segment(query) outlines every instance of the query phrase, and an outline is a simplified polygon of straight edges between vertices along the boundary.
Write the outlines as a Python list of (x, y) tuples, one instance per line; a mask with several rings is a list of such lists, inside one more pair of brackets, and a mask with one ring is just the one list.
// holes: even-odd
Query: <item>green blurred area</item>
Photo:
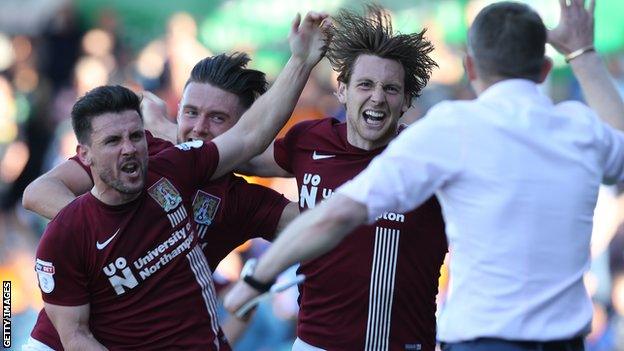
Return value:
[[(168, 17), (177, 12), (186, 12), (193, 16), (198, 24), (198, 39), (213, 52), (241, 50), (253, 52), (255, 67), (271, 72), (280, 68), (288, 57), (287, 36), (291, 22), (297, 11), (303, 14), (309, 10), (333, 12), (342, 7), (361, 9), (368, 2), (339, 0), (181, 0), (169, 1), (159, 0), (109, 0), (105, 3), (99, 0), (79, 0), (76, 4), (79, 13), (86, 26), (94, 26), (101, 12), (110, 9), (116, 11), (122, 29), (119, 34), (133, 49), (138, 50), (150, 40), (165, 34)], [(415, 0), (408, 2), (401, 0), (388, 0), (377, 2), (392, 11), (395, 30), (403, 32), (421, 31), (422, 27), (434, 23), (447, 44), (461, 47), (465, 41), (467, 26), (467, 8), (471, 5), (483, 6), (496, 1), (480, 0)], [(621, 50), (624, 45), (624, 22), (619, 17), (624, 11), (624, 0), (599, 0), (596, 10), (596, 43), (600, 53), (613, 53)], [(558, 22), (559, 10), (558, 0), (523, 0), (540, 11), (548, 27), (554, 26)]]

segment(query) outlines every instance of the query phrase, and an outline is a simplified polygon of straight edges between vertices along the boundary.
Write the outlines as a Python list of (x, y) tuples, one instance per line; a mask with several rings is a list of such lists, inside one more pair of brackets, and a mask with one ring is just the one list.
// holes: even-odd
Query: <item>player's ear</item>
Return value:
[(549, 73), (553, 67), (553, 63), (552, 59), (546, 56), (545, 55), (544, 59), (538, 79), (538, 83), (543, 83), (546, 79)]
[(346, 92), (347, 86), (345, 83), (341, 82), (339, 82), (338, 85), (338, 89), (335, 95), (337, 95), (336, 96), (341, 104), (346, 104)]
[(90, 147), (87, 145), (81, 144), (79, 143), (76, 147), (76, 152), (80, 160), (83, 164), (87, 166), (91, 166), (92, 164), (92, 159)]
[(466, 54), (463, 59), (463, 64), (467, 77), (469, 81), (473, 81), (477, 79), (478, 74), (477, 76), (476, 66), (473, 58), (470, 54)]
[(405, 113), (409, 108), (411, 105), (411, 96), (408, 94), (404, 94), (404, 99), (401, 110), (401, 114)]

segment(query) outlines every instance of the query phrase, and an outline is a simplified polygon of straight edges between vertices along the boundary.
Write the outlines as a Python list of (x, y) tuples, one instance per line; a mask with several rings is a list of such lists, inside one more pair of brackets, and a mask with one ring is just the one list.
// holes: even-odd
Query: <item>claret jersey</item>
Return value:
[[(298, 337), (307, 343), (328, 350), (435, 350), (435, 317), (437, 288), (440, 268), (447, 250), (447, 245), (441, 209), (436, 199), (432, 197), (416, 210), (406, 213), (384, 213), (374, 225), (360, 226), (337, 247), (321, 257), (302, 263), (298, 271), (306, 275), (306, 280), (300, 288), (300, 309), (297, 329)], [(368, 151), (354, 147), (347, 142), (346, 125), (332, 118), (298, 123), (285, 136), (274, 143), (274, 156), (277, 163), (285, 170), (295, 175), (299, 189), (299, 205), (301, 210), (312, 208), (332, 195), (334, 190), (364, 169), (384, 148)]]
[[(245, 180), (230, 173), (214, 180), (205, 182), (193, 195), (193, 217), (197, 223), (199, 244), (209, 264), (210, 269), (214, 269), (223, 258), (234, 249), (249, 239), (255, 237), (262, 237), (268, 240), (272, 240), (284, 207), (289, 203), (285, 197), (271, 189), (254, 184), (249, 184)], [(58, 334), (46, 314), (45, 310), (41, 310), (31, 336), (35, 339), (58, 351), (63, 349)], [(169, 142), (154, 137), (146, 130), (149, 151), (150, 155), (155, 155), (172, 146)], [(72, 159), (80, 164), (90, 176), (90, 169), (82, 164), (75, 155)]]
[(137, 199), (119, 206), (110, 206), (101, 202), (89, 192), (79, 197), (62, 210), (49, 224), (41, 240), (37, 253), (35, 266), (43, 299), (47, 303), (66, 306), (90, 305), (90, 329), (96, 339), (110, 349), (165, 349), (230, 350), (220, 331), (216, 315), (216, 298), (209, 265), (201, 250), (195, 225), (192, 216), (192, 197), (197, 188), (198, 179), (209, 179), (218, 164), (218, 151), (213, 143), (192, 142), (169, 148), (150, 158), (145, 188)]

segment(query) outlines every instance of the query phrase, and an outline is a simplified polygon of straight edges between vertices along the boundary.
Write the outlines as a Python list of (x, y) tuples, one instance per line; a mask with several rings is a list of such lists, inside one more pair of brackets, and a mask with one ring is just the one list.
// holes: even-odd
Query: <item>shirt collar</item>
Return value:
[(502, 97), (508, 97), (511, 95), (516, 95), (529, 96), (533, 95), (537, 96), (542, 95), (539, 91), (538, 86), (535, 82), (525, 79), (505, 79), (492, 85), (482, 92), (478, 98), (478, 100), (483, 100), (498, 99)]

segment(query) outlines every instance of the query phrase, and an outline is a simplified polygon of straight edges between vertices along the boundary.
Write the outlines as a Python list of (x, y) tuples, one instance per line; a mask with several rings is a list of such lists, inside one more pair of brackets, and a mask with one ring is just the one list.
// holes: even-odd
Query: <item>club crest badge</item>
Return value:
[(214, 219), (220, 203), (220, 198), (209, 194), (200, 190), (197, 192), (195, 197), (193, 201), (193, 209), (194, 217), (195, 221), (199, 224), (207, 225), (211, 225)]
[(55, 273), (55, 269), (54, 265), (50, 262), (44, 261), (36, 258), (35, 270), (38, 276), (39, 284), (41, 290), (45, 293), (50, 293), (54, 290), (55, 284), (54, 277), (53, 277)]
[(163, 208), (166, 213), (174, 209), (182, 202), (182, 198), (180, 194), (170, 181), (165, 178), (162, 178), (158, 181), (148, 189), (148, 192), (153, 199)]

